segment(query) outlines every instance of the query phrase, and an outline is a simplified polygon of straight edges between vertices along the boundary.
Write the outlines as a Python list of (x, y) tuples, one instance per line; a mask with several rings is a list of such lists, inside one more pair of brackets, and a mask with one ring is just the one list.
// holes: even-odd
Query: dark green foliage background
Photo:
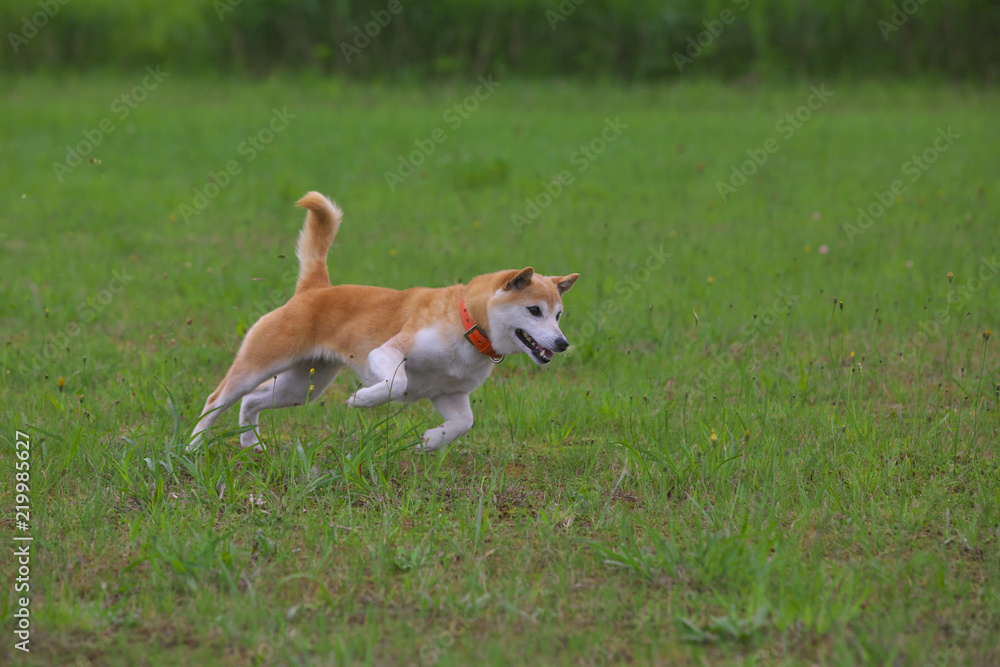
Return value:
[[(647, 0), (571, 0), (543, 2), (528, 0), (472, 0), (398, 1), (403, 9), (396, 16), (386, 13), (391, 0), (290, 1), (196, 0), (79, 0), (60, 5), (58, 0), (16, 0), (0, 5), (0, 25), (7, 44), (0, 51), (0, 67), (17, 70), (140, 67), (154, 63), (184, 71), (265, 74), (273, 71), (306, 68), (358, 77), (397, 78), (494, 73), (498, 75), (620, 77), (632, 80), (666, 79), (681, 75), (673, 57), (728, 10), (735, 16), (724, 28), (725, 38), (712, 39), (692, 68), (706, 74), (736, 77), (752, 74), (870, 76), (927, 75), (995, 81), (1000, 63), (1000, 4), (986, 0), (944, 2), (843, 0), (831, 2), (784, 0), (729, 0), (656, 2)], [(355, 44), (356, 29), (373, 20), (373, 13), (392, 17), (360, 55), (345, 58), (343, 44)], [(44, 27), (16, 50), (10, 36), (31, 34), (31, 19)], [(40, 14), (48, 2), (53, 19)]]

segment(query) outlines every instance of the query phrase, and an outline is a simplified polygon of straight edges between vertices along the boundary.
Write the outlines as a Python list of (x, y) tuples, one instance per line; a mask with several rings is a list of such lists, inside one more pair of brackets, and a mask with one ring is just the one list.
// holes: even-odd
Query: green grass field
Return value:
[[(2, 518), (5, 554), (30, 543), (30, 655), (15, 648), (20, 598), (16, 557), (2, 559), (3, 664), (428, 665), (516, 664), (983, 665), (1000, 663), (1000, 352), (998, 93), (967, 88), (827, 83), (823, 101), (802, 84), (757, 88), (692, 82), (660, 89), (504, 81), (491, 92), (476, 83), (421, 88), (300, 78), (247, 82), (196, 81), (138, 71), (134, 76), (6, 80), (0, 171)], [(428, 403), (351, 412), (342, 404), (357, 382), (345, 373), (316, 404), (262, 415), (266, 455), (240, 451), (235, 409), (224, 415), (209, 451), (185, 454), (186, 436), (250, 324), (291, 295), (302, 214), (293, 201), (313, 188), (335, 197), (347, 214), (329, 263), (334, 282), (440, 286), (506, 267), (583, 275), (567, 298), (563, 330), (575, 347), (542, 370), (523, 357), (506, 359), (473, 397), (477, 424), (445, 453), (421, 456), (410, 448), (437, 418)], [(29, 529), (16, 525), (16, 431), (28, 434)]]

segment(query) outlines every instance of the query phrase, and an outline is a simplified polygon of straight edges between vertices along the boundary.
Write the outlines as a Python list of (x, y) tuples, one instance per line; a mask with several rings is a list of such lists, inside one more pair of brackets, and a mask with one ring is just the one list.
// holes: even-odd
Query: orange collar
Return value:
[(482, 353), (490, 357), (494, 364), (500, 363), (503, 360), (504, 356), (497, 353), (493, 348), (491, 342), (485, 332), (474, 322), (465, 305), (465, 300), (463, 296), (460, 306), (460, 313), (462, 321), (462, 326), (466, 329), (464, 337)]

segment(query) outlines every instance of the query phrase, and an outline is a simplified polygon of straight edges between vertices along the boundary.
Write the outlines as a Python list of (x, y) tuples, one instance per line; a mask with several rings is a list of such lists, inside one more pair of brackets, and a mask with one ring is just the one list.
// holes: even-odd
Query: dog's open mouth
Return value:
[(516, 329), (515, 334), (518, 339), (527, 347), (530, 353), (537, 363), (544, 365), (549, 363), (554, 356), (554, 352), (543, 347), (522, 329)]

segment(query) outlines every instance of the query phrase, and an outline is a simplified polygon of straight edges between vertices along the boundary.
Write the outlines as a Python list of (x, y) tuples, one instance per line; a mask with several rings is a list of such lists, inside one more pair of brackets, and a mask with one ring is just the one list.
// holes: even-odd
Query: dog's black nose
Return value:
[(570, 346), (566, 339), (560, 338), (555, 341), (555, 350), (558, 352), (563, 352)]

